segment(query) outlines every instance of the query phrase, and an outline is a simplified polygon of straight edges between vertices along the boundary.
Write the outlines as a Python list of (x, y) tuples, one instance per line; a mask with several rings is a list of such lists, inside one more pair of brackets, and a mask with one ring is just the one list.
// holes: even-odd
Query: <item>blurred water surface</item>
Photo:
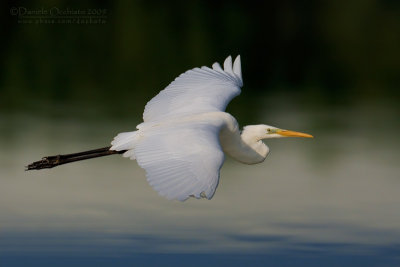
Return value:
[[(46, 259), (53, 257), (83, 257), (78, 263), (85, 264), (88, 257), (110, 257), (120, 260), (131, 259), (132, 255), (159, 255), (163, 262), (173, 264), (176, 259), (182, 259), (187, 265), (194, 260), (200, 264), (204, 258), (195, 255), (206, 255), (211, 258), (210, 266), (223, 262), (233, 266), (241, 263), (239, 255), (260, 260), (253, 265), (265, 266), (274, 261), (274, 255), (285, 257), (297, 255), (296, 265), (312, 266), (309, 260), (316, 257), (329, 260), (330, 265), (343, 262), (361, 266), (400, 263), (400, 170), (398, 153), (400, 146), (398, 139), (399, 125), (397, 107), (386, 102), (319, 109), (295, 106), (295, 101), (280, 101), (278, 96), (275, 101), (265, 101), (265, 108), (253, 123), (266, 123), (279, 127), (312, 133), (316, 139), (280, 139), (266, 141), (272, 151), (264, 163), (251, 166), (240, 164), (228, 158), (222, 169), (220, 183), (212, 201), (190, 199), (185, 202), (169, 201), (160, 196), (146, 183), (144, 171), (134, 162), (116, 155), (62, 166), (48, 170), (24, 172), (25, 165), (46, 155), (74, 152), (106, 146), (117, 132), (132, 130), (138, 121), (117, 120), (110, 118), (92, 120), (74, 117), (59, 119), (27, 114), (4, 113), (0, 119), (0, 257), (10, 266), (23, 256), (30, 257), (45, 255)], [(141, 259), (149, 266), (160, 264), (154, 257)], [(280, 266), (292, 265), (280, 259)]]

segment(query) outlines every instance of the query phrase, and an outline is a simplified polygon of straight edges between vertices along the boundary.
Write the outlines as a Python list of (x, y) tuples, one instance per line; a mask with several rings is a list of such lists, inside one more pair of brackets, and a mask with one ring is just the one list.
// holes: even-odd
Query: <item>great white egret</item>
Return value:
[(240, 94), (243, 83), (242, 77), (240, 56), (237, 56), (233, 64), (231, 56), (225, 59), (223, 69), (219, 63), (214, 63), (211, 68), (207, 67), (195, 68), (182, 74), (163, 90), (146, 104), (143, 116), (143, 122), (136, 126), (136, 131), (120, 133), (113, 140), (110, 147), (71, 154), (46, 157), (27, 166), (27, 170), (49, 168), (74, 161), (114, 154), (120, 154), (136, 161), (146, 172), (148, 182), (159, 194), (169, 199), (175, 199), (183, 201), (190, 197), (212, 199), (219, 181), (220, 170), (225, 158), (225, 153), (240, 162), (247, 164), (256, 164), (264, 161), (269, 152), (268, 146), (263, 143), (263, 139), (286, 137), (313, 137), (308, 134), (286, 130), (263, 124), (246, 126), (240, 132), (238, 123), (234, 117), (228, 113), (224, 112), (227, 105), (234, 97)]

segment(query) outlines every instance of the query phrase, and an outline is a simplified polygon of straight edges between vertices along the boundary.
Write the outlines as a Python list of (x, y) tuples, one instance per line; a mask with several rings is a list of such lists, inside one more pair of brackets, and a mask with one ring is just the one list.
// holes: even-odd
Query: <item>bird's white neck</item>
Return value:
[(229, 118), (225, 118), (225, 123), (220, 132), (220, 142), (224, 152), (236, 160), (243, 163), (248, 164), (256, 164), (264, 161), (269, 152), (269, 148), (262, 141), (262, 136), (255, 135), (253, 131), (247, 130), (246, 128), (240, 133), (237, 121), (230, 115)]

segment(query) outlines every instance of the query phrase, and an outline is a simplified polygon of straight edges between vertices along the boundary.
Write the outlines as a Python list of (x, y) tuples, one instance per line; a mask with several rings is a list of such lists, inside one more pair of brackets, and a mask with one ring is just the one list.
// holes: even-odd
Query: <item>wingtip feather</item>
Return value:
[(232, 66), (232, 58), (233, 57), (229, 56), (225, 59), (224, 64), (224, 71), (232, 75), (234, 75), (233, 69)]
[(233, 66), (233, 71), (238, 77), (242, 82), (242, 77), (241, 64), (241, 60), (240, 55), (238, 55), (235, 60)]
[(218, 62), (215, 62), (212, 66), (213, 70), (220, 71), (224, 72), (223, 71), (223, 70)]

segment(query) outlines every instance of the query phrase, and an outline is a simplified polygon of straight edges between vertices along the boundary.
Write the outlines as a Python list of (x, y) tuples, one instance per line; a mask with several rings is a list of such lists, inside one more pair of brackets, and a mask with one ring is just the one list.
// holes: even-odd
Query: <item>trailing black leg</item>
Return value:
[(44, 157), (40, 160), (32, 163), (25, 167), (25, 170), (38, 170), (46, 168), (52, 168), (60, 165), (78, 161), (99, 157), (107, 156), (117, 154), (121, 154), (127, 151), (126, 150), (120, 151), (110, 150), (111, 146), (87, 151), (85, 151), (76, 153), (60, 155), (50, 156)]

